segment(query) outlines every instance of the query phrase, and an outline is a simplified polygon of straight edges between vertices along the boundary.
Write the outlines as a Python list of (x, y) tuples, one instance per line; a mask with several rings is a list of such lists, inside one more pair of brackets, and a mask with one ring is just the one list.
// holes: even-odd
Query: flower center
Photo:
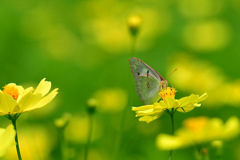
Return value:
[(175, 98), (175, 96), (176, 90), (173, 88), (167, 87), (167, 88), (162, 90), (160, 93), (160, 95), (164, 101), (166, 98), (172, 97), (170, 98)]
[(16, 101), (19, 95), (19, 91), (15, 84), (9, 84), (3, 87), (4, 89), (2, 92), (7, 94), (11, 96), (12, 96)]

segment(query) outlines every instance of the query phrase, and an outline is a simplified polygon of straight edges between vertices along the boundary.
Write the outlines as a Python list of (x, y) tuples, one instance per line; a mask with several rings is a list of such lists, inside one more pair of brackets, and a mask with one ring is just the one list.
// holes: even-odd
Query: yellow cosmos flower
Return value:
[(15, 133), (16, 135), (13, 125), (10, 125), (5, 129), (0, 128), (0, 145), (1, 143), (0, 148), (0, 157), (2, 157), (10, 146), (14, 144), (13, 141), (14, 143)]
[(41, 81), (35, 90), (33, 89), (35, 88), (31, 87), (25, 89), (21, 86), (17, 85), (14, 83), (10, 83), (3, 87), (4, 89), (1, 91), (0, 89), (0, 115), (13, 115), (33, 110), (39, 108), (40, 108), (46, 105), (53, 100), (53, 99), (58, 93), (58, 88), (54, 89), (53, 91), (48, 94), (51, 88), (51, 82), (45, 81), (45, 78), (41, 80)]
[(175, 135), (161, 134), (157, 137), (157, 145), (159, 149), (165, 150), (169, 150), (182, 148), (190, 146), (195, 145), (205, 144), (209, 142), (216, 142), (216, 140), (224, 140), (232, 138), (238, 135), (239, 133), (239, 129), (240, 125), (239, 120), (237, 117), (233, 117), (229, 118), (227, 122), (224, 124), (221, 119), (216, 118), (212, 118), (210, 119), (206, 117), (198, 117), (196, 118), (190, 118), (184, 121), (184, 125), (183, 128), (178, 130)]
[(207, 97), (207, 93), (205, 93), (202, 95), (201, 96), (192, 94), (190, 96), (184, 97), (180, 99), (175, 99), (175, 95), (176, 91), (174, 88), (167, 87), (166, 89), (160, 92), (160, 93), (162, 100), (159, 102), (157, 102), (152, 105), (146, 105), (138, 107), (132, 107), (132, 110), (136, 112), (136, 117), (142, 117), (138, 120), (141, 121), (145, 121), (148, 123), (156, 119), (161, 116), (161, 115), (164, 111), (169, 112), (173, 112), (177, 111), (182, 112), (188, 112), (192, 110), (196, 107), (200, 107), (202, 105), (198, 102), (200, 102), (206, 99)]

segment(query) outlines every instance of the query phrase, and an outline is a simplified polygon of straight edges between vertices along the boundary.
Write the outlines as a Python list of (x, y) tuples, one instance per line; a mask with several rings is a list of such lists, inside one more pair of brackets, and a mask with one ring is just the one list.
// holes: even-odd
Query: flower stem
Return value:
[(67, 150), (65, 137), (64, 136), (64, 129), (66, 128), (63, 128), (59, 129), (59, 140), (61, 152), (61, 160), (67, 160), (66, 151)]
[[(115, 148), (113, 154), (113, 160), (115, 160), (117, 157), (121, 144), (123, 133), (124, 126), (126, 114), (128, 109), (129, 109), (128, 106), (131, 106), (132, 88), (131, 90), (132, 86), (131, 88), (132, 83), (130, 83), (129, 82), (128, 91), (128, 95), (129, 93), (128, 98), (129, 96), (128, 100), (127, 105), (124, 109), (122, 113), (120, 124), (119, 130), (116, 140)], [(134, 57), (135, 53), (135, 49), (137, 36), (133, 36), (131, 37), (132, 42), (130, 50), (130, 58), (133, 57)], [(127, 77), (128, 75), (127, 79), (131, 82), (131, 73), (128, 68)]]
[(18, 140), (17, 129), (16, 124), (16, 120), (14, 117), (12, 120), (12, 123), (16, 132), (15, 139), (16, 147), (18, 158), (20, 160), (22, 160), (19, 146)]
[[(172, 109), (172, 112), (169, 112), (171, 119), (172, 131), (172, 135), (174, 135), (174, 112)], [(169, 156), (168, 160), (171, 160), (172, 158), (172, 154), (173, 150), (170, 150), (169, 155)]]
[(89, 129), (87, 142), (84, 155), (84, 160), (87, 160), (88, 158), (88, 151), (91, 139), (93, 126), (93, 115), (92, 114), (88, 114), (89, 120)]

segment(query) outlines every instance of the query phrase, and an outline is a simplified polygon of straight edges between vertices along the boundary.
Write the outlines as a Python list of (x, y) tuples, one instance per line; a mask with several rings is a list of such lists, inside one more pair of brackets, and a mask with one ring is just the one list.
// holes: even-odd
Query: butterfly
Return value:
[(132, 58), (130, 58), (129, 61), (130, 67), (135, 80), (135, 84), (136, 90), (138, 95), (141, 100), (145, 105), (152, 104), (158, 101), (161, 97), (159, 94), (159, 93), (162, 89), (166, 89), (168, 84), (167, 85), (167, 80), (164, 79), (161, 75), (148, 65), (139, 59), (134, 57)]

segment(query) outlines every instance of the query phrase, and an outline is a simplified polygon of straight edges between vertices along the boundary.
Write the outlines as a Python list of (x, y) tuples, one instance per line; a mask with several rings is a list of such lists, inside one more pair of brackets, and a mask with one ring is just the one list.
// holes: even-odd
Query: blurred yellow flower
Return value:
[[(192, 57), (186, 54), (180, 53), (175, 56), (171, 56), (171, 60), (172, 65), (169, 69), (169, 72), (172, 71), (172, 68), (178, 68), (178, 71), (171, 75), (169, 78), (170, 83), (175, 86), (180, 90), (191, 92), (201, 92), (208, 91), (209, 97), (206, 101), (206, 105), (213, 107), (217, 107), (225, 105), (239, 106), (240, 102), (240, 79), (236, 79), (235, 81), (229, 82), (229, 78), (228, 78), (222, 73), (220, 69), (206, 61), (202, 61)], [(224, 96), (222, 96), (222, 93), (225, 93)]]
[(238, 135), (239, 133), (239, 126), (240, 128), (239, 120), (237, 117), (233, 117), (229, 118), (227, 122), (223, 124), (222, 120), (217, 118), (212, 118), (210, 119), (206, 117), (199, 117), (197, 118), (190, 118), (184, 121), (184, 125), (182, 129), (177, 130), (175, 135), (160, 134), (157, 138), (157, 145), (159, 149), (165, 150), (169, 150), (181, 148), (194, 145), (197, 145), (210, 142), (217, 140), (224, 140), (232, 138)]
[[(69, 124), (66, 127), (64, 131), (64, 135), (65, 135), (67, 141), (77, 144), (81, 143), (84, 144), (86, 143), (89, 131), (89, 121), (87, 115), (75, 115), (69, 120)], [(93, 127), (91, 141), (92, 143), (101, 137), (103, 132), (103, 128), (100, 121), (94, 120), (93, 121)]]
[[(51, 136), (51, 131), (47, 127), (35, 124), (34, 128), (29, 126), (24, 125), (20, 128), (18, 128), (18, 134), (22, 135), (20, 137), (19, 135), (20, 147), (21, 153), (24, 160), (47, 160), (51, 159), (51, 151), (53, 150), (54, 144), (57, 139), (56, 138)], [(12, 146), (6, 153), (2, 158), (2, 160), (15, 160), (17, 159), (16, 150), (15, 146)]]
[(16, 132), (15, 131), (13, 125), (9, 125), (6, 129), (0, 128), (0, 157), (2, 157), (5, 153), (8, 148), (12, 145), (14, 144), (14, 140)]
[[(90, 103), (95, 103), (96, 106), (99, 111), (106, 112), (117, 112), (121, 111), (125, 106), (126, 108), (127, 100), (127, 96), (126, 91), (120, 88), (103, 88), (105, 89), (101, 89), (95, 92), (91, 100), (92, 101), (88, 101), (88, 105)], [(93, 100), (94, 98), (94, 102)]]
[(70, 120), (70, 118), (73, 116), (69, 113), (64, 113), (61, 118), (56, 119), (54, 122), (55, 126), (61, 129), (61, 128), (65, 128), (68, 124)]
[(136, 15), (133, 15), (129, 17), (128, 20), (128, 24), (129, 30), (132, 36), (136, 36), (138, 33), (140, 27), (142, 23), (142, 19), (141, 17)]
[(231, 31), (229, 27), (225, 22), (218, 20), (210, 20), (212, 21), (195, 22), (195, 21), (187, 25), (186, 26), (183, 32), (183, 40), (186, 44), (189, 47), (196, 50), (201, 51), (203, 51), (200, 53), (210, 53), (204, 51), (210, 51), (222, 49), (228, 45), (231, 38)]
[(46, 105), (53, 100), (53, 99), (58, 93), (58, 88), (54, 89), (51, 93), (47, 94), (50, 90), (51, 86), (51, 82), (45, 81), (45, 78), (41, 80), (41, 81), (35, 90), (33, 89), (35, 88), (31, 87), (25, 89), (21, 86), (17, 85), (14, 83), (10, 83), (3, 87), (4, 89), (1, 91), (0, 89), (0, 115), (6, 115), (10, 116), (11, 115), (18, 114), (29, 111), (34, 110), (38, 108), (40, 108)]
[(132, 110), (137, 112), (136, 117), (142, 117), (138, 120), (141, 121), (145, 121), (148, 123), (160, 117), (161, 115), (164, 111), (171, 112), (173, 109), (174, 113), (175, 111), (184, 112), (188, 112), (192, 110), (196, 107), (200, 107), (202, 105), (198, 103), (208, 98), (207, 97), (207, 93), (205, 93), (202, 95), (201, 96), (192, 94), (190, 96), (184, 97), (180, 99), (175, 99), (175, 94), (176, 92), (174, 88), (167, 87), (167, 89), (160, 92), (162, 99), (160, 102), (157, 102), (152, 105), (146, 105), (138, 107), (132, 107)]
[(192, 18), (195, 20), (198, 18), (203, 18), (216, 16), (218, 14), (223, 10), (224, 6), (224, 1), (222, 0), (177, 0), (178, 5), (180, 13), (183, 15), (188, 18)]

